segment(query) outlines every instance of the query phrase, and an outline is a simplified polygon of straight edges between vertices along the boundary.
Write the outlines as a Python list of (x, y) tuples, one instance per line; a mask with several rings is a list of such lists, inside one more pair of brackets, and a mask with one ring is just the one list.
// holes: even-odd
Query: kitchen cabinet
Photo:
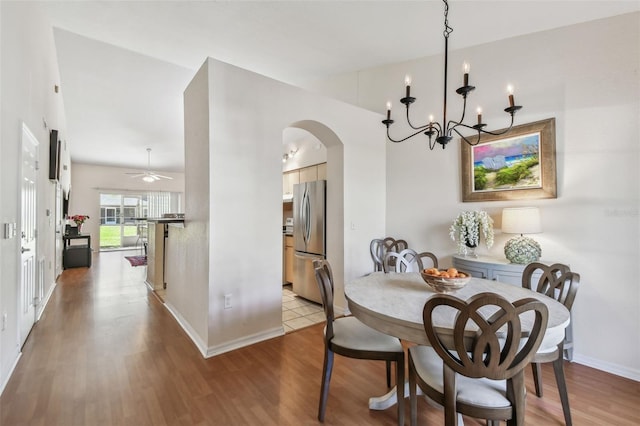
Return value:
[(293, 236), (287, 235), (283, 238), (285, 239), (284, 250), (284, 281), (287, 283), (292, 283), (294, 278), (294, 245)]
[(327, 178), (327, 163), (322, 163), (317, 165), (317, 179), (320, 180), (326, 180)]
[(148, 237), (146, 283), (154, 290), (164, 290), (164, 257), (166, 224), (153, 221), (149, 221), (148, 226)]
[(300, 177), (299, 182), (302, 183), (306, 182), (310, 182), (318, 180), (317, 171), (317, 166), (315, 165), (299, 169), (300, 175)]
[(283, 174), (283, 200), (290, 201), (293, 195), (293, 186), (300, 183), (316, 181), (317, 180), (327, 180), (327, 163), (321, 163), (319, 164), (285, 172)]
[(293, 170), (288, 172), (283, 173), (283, 199), (291, 199), (293, 195), (293, 185), (300, 183), (300, 175), (299, 170)]

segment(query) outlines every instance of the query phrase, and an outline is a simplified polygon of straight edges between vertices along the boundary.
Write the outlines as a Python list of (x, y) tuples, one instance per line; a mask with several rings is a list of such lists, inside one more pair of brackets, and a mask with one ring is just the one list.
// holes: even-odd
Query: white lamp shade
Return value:
[(537, 207), (521, 207), (517, 208), (505, 208), (502, 212), (502, 233), (521, 234), (526, 234), (541, 233), (542, 231), (540, 212)]

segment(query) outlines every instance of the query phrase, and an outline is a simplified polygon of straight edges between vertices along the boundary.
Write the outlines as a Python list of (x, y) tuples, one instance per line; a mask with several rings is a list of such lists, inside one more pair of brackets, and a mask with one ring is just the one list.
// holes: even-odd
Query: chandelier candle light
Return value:
[(507, 241), (504, 247), (504, 252), (506, 257), (511, 263), (518, 264), (525, 264), (538, 261), (541, 255), (541, 248), (538, 242), (528, 237), (523, 236), (523, 234), (542, 233), (540, 213), (538, 207), (521, 207), (519, 208), (505, 208), (502, 212), (502, 232), (509, 234), (520, 234), (520, 236), (514, 237)]
[[(463, 97), (463, 108), (461, 118), (457, 121), (451, 120), (447, 122), (447, 82), (448, 60), (448, 39), (453, 30), (448, 24), (448, 13), (449, 7), (448, 0), (444, 0), (444, 37), (445, 43), (443, 112), (442, 123), (434, 122), (434, 116), (430, 114), (428, 123), (423, 125), (415, 126), (411, 123), (409, 111), (410, 105), (416, 101), (415, 97), (410, 96), (411, 79), (408, 75), (405, 79), (406, 91), (404, 97), (399, 100), (405, 105), (407, 122), (416, 132), (402, 139), (393, 139), (390, 135), (389, 127), (395, 122), (391, 117), (391, 102), (387, 102), (387, 112), (386, 119), (381, 122), (387, 127), (387, 136), (390, 141), (396, 143), (402, 142), (422, 133), (429, 137), (429, 148), (433, 150), (437, 142), (444, 149), (451, 140), (453, 131), (471, 146), (477, 145), (480, 141), (482, 134), (499, 135), (507, 133), (512, 127), (514, 123), (514, 114), (523, 107), (515, 105), (513, 88), (510, 84), (507, 89), (509, 102), (509, 106), (503, 110), (511, 116), (511, 122), (508, 128), (498, 132), (485, 131), (486, 124), (482, 122), (482, 108), (477, 108), (477, 125), (468, 125), (463, 123), (466, 111), (467, 95), (476, 88), (469, 84), (469, 76), (470, 66), (466, 61), (463, 65), (463, 85), (455, 91)], [(477, 137), (465, 136), (460, 133), (459, 129), (469, 129), (477, 132)]]

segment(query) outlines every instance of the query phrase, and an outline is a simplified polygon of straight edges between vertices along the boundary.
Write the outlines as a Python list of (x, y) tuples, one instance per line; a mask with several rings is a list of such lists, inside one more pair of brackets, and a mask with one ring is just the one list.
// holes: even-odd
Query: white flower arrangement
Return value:
[(484, 238), (487, 249), (491, 248), (494, 242), (493, 221), (486, 211), (465, 211), (459, 214), (449, 229), (449, 234), (452, 240), (457, 243), (458, 250), (461, 254), (466, 252), (466, 247), (477, 247), (480, 242), (480, 229)]

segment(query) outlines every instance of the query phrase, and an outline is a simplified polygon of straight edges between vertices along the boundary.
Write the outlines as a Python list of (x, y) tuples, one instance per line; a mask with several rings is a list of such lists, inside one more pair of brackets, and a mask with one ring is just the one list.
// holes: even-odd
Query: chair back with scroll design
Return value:
[[(555, 299), (562, 303), (570, 312), (579, 288), (580, 277), (578, 273), (570, 271), (569, 266), (559, 263), (548, 265), (535, 262), (527, 265), (523, 271), (522, 280), (522, 286)], [(543, 396), (541, 363), (552, 363), (563, 410), (566, 425), (571, 426), (572, 422), (568, 394), (564, 372), (563, 357), (564, 352), (570, 358), (573, 345), (572, 327), (570, 323), (565, 332), (565, 339), (555, 348), (542, 348), (534, 357), (531, 363), (536, 394), (539, 398)], [(537, 281), (532, 278), (539, 272), (541, 274)]]
[[(445, 425), (457, 425), (457, 413), (493, 420), (510, 419), (509, 424), (524, 425), (524, 369), (534, 355), (542, 341), (548, 323), (548, 309), (543, 302), (533, 298), (522, 299), (511, 303), (495, 293), (480, 293), (465, 301), (446, 294), (432, 297), (426, 302), (423, 312), (424, 328), (432, 348), (443, 361), (443, 388), (425, 385), (427, 389), (423, 389), (428, 396), (445, 407)], [(508, 416), (491, 406), (483, 407), (481, 403), (457, 402), (458, 395), (456, 374), (474, 379), (506, 380), (506, 397), (510, 403)], [(435, 310), (457, 310), (452, 335), (435, 328), (433, 318)], [(524, 330), (521, 319), (533, 311), (533, 322), (530, 329)], [(485, 383), (480, 381), (473, 392), (490, 392)], [(414, 418), (414, 408), (412, 399), (412, 422)], [(483, 401), (479, 396), (477, 401)]]
[(333, 277), (330, 265), (327, 260), (313, 260), (316, 279), (320, 292), (326, 317), (326, 324), (324, 334), (325, 351), (320, 398), (318, 412), (318, 419), (323, 423), (327, 403), (331, 376), (333, 367), (334, 353), (350, 358), (385, 361), (387, 372), (387, 387), (391, 385), (390, 378), (391, 363), (395, 363), (396, 385), (396, 397), (399, 402), (397, 408), (399, 426), (404, 424), (404, 376), (405, 366), (404, 359), (405, 355), (403, 346), (399, 339), (380, 332), (369, 327), (353, 316), (335, 318), (333, 305), (334, 299), (334, 286)]
[(399, 252), (391, 251), (386, 254), (384, 258), (383, 267), (385, 272), (396, 272), (400, 273), (409, 272), (419, 272), (425, 268), (423, 259), (428, 259), (436, 269), (438, 266), (438, 259), (433, 253), (427, 252), (418, 253), (412, 249), (405, 249)]
[(370, 251), (374, 266), (374, 272), (380, 271), (384, 271), (384, 260), (386, 253), (391, 251), (398, 252), (408, 248), (408, 243), (404, 240), (401, 239), (397, 240), (392, 237), (387, 237), (383, 239), (373, 239), (370, 244)]
[(383, 262), (385, 253), (384, 250), (384, 241), (381, 239), (373, 239), (370, 244), (370, 252), (374, 265), (374, 272), (383, 271)]
[(432, 268), (438, 268), (438, 259), (436, 255), (431, 252), (421, 252), (417, 254), (419, 267), (419, 271), (418, 272), (428, 267), (429, 263), (425, 262), (430, 262)]
[[(527, 265), (524, 270), (522, 276), (522, 287), (538, 292), (554, 299), (565, 305), (569, 311), (571, 309), (578, 290), (580, 278), (579, 274), (570, 271), (569, 266), (559, 263), (548, 265), (536, 262)], [(536, 271), (541, 271), (541, 275), (537, 282), (532, 282)]]
[(313, 265), (315, 270), (316, 280), (319, 286), (322, 303), (326, 318), (325, 344), (329, 343), (333, 337), (333, 322), (335, 318), (333, 304), (333, 294), (334, 288), (332, 271), (329, 263), (325, 260), (314, 260)]
[(388, 251), (385, 255), (383, 264), (384, 272), (413, 272), (417, 267), (416, 263), (417, 261), (417, 252), (411, 249), (406, 249), (399, 252), (393, 251)]

